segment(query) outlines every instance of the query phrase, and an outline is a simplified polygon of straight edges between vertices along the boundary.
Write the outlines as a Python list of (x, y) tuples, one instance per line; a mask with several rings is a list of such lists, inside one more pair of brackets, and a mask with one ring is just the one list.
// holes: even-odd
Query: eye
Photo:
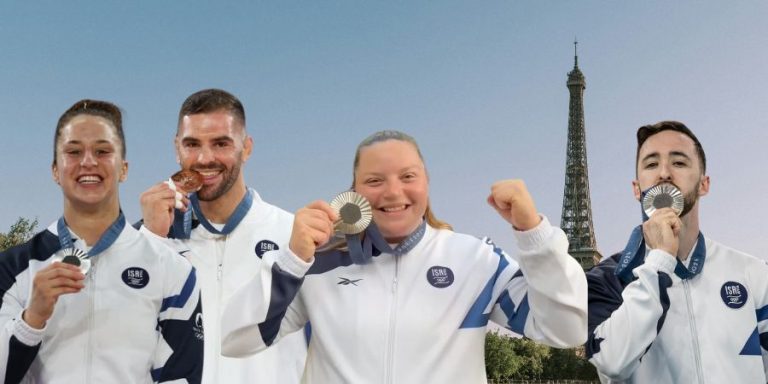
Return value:
[(405, 181), (412, 181), (416, 179), (417, 177), (418, 176), (414, 173), (410, 172), (405, 174), (404, 174), (400, 177)]
[(658, 163), (656, 162), (650, 162), (645, 164), (644, 169), (652, 169), (658, 166)]
[(381, 185), (383, 181), (379, 178), (367, 178), (369, 179), (365, 179), (364, 184), (368, 186), (377, 186)]
[(81, 154), (81, 151), (78, 149), (68, 149), (64, 151), (65, 153), (66, 154), (72, 156), (76, 156)]
[(98, 149), (94, 152), (97, 156), (101, 156), (108, 155), (112, 153), (112, 150), (110, 149)]
[(678, 167), (685, 167), (687, 166), (687, 162), (681, 161), (674, 161), (673, 164), (673, 166)]
[(197, 148), (200, 146), (199, 143), (195, 142), (185, 142), (181, 145), (185, 148), (187, 148), (192, 149)]

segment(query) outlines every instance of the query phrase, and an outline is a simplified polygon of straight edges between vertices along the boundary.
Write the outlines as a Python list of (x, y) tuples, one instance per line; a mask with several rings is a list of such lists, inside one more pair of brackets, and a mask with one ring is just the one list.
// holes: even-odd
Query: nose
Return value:
[(201, 164), (208, 164), (212, 162), (213, 162), (214, 158), (213, 152), (209, 146), (204, 145), (200, 149), (197, 158), (197, 162)]
[(87, 150), (82, 153), (84, 153), (80, 163), (81, 166), (93, 166), (97, 164), (96, 158), (95, 157), (92, 151)]
[(384, 194), (383, 194), (385, 198), (397, 198), (401, 195), (402, 191), (402, 186), (400, 181), (396, 179), (397, 180), (389, 180), (385, 185)]
[(671, 175), (670, 169), (670, 165), (665, 163), (661, 163), (659, 170), (659, 181), (671, 181), (672, 173)]

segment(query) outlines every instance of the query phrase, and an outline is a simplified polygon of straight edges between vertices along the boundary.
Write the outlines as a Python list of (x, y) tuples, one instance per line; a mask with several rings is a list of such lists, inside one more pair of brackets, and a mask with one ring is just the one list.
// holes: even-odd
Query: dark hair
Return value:
[[(410, 143), (415, 149), (421, 161), (424, 162), (423, 158), (418, 145), (414, 138), (400, 131), (388, 130), (383, 130), (375, 133), (369, 136), (360, 143), (356, 150), (353, 166), (353, 188), (356, 181), (355, 178), (355, 172), (358, 167), (360, 159), (360, 151), (364, 148), (380, 142), (391, 140), (395, 140)], [(438, 229), (445, 229), (452, 230), (451, 225), (441, 220), (437, 219), (432, 210), (428, 200), (424, 217), (426, 221), (431, 227)]]
[(652, 125), (646, 125), (639, 128), (637, 132), (637, 142), (638, 140), (636, 159), (636, 169), (639, 162), (640, 150), (645, 141), (650, 137), (658, 133), (669, 130), (681, 133), (690, 138), (694, 143), (702, 168), (702, 173), (706, 173), (706, 157), (702, 145), (692, 131), (682, 123), (677, 121), (662, 121)]
[(240, 100), (229, 92), (219, 89), (205, 89), (194, 93), (187, 98), (181, 106), (178, 118), (177, 135), (180, 131), (181, 123), (184, 117), (189, 115), (214, 112), (223, 110), (230, 114), (245, 128), (245, 112)]
[(58, 121), (55, 133), (53, 147), (53, 165), (56, 165), (57, 151), (57, 146), (61, 133), (62, 128), (68, 124), (72, 119), (80, 115), (89, 115), (104, 118), (113, 126), (120, 141), (121, 150), (121, 154), (124, 160), (126, 156), (126, 145), (122, 122), (122, 114), (119, 107), (111, 102), (98, 100), (87, 99), (83, 99), (74, 104), (61, 115)]

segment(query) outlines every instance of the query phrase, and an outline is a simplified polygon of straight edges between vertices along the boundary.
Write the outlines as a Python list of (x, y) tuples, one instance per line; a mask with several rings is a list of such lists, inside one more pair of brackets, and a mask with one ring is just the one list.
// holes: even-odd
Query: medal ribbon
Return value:
[[(188, 210), (189, 215), (182, 215), (180, 224), (184, 230), (182, 232), (188, 239), (191, 232), (191, 211), (193, 211), (195, 216), (203, 226), (211, 233), (222, 235), (227, 235), (232, 232), (247, 214), (253, 203), (253, 193), (249, 188), (245, 195), (221, 230), (216, 229), (204, 216), (200, 207), (196, 192), (190, 195), (191, 210)], [(175, 222), (173, 227), (177, 226)]]
[[(101, 236), (97, 242), (87, 254), (86, 258), (94, 257), (110, 247), (116, 240), (124, 228), (126, 221), (123, 213), (121, 210), (118, 217)], [(73, 239), (63, 216), (57, 221), (57, 231), (61, 249), (75, 248)]]
[(384, 238), (375, 223), (371, 222), (364, 232), (366, 235), (362, 242), (360, 240), (360, 234), (346, 236), (350, 256), (355, 264), (365, 264), (369, 262), (373, 255), (373, 250), (376, 249), (385, 253), (390, 253), (396, 256), (400, 256), (408, 252), (414, 248), (424, 236), (426, 228), (426, 221), (423, 221), (408, 237), (401, 242), (393, 249)]
[[(614, 272), (620, 279), (626, 283), (632, 282), (633, 278), (632, 271), (644, 262), (646, 245), (642, 229), (642, 224), (633, 229), (628, 242), (619, 259), (618, 265)], [(678, 258), (674, 273), (682, 279), (690, 279), (700, 273), (703, 268), (706, 255), (706, 247), (703, 234), (699, 232), (696, 245), (688, 267), (686, 267)], [(644, 222), (649, 219), (640, 205)], [(650, 188), (642, 192), (641, 197), (641, 202), (645, 195)]]

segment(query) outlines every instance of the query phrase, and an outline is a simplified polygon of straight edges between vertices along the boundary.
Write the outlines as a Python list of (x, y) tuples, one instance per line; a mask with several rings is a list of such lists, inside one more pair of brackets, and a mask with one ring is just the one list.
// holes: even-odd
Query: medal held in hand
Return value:
[(54, 256), (53, 261), (56, 262), (60, 262), (70, 264), (78, 267), (83, 274), (87, 274), (91, 266), (91, 262), (89, 258), (87, 253), (77, 248), (72, 247), (63, 250), (60, 255)]
[(679, 217), (683, 210), (684, 204), (684, 198), (682, 192), (672, 184), (668, 183), (662, 183), (648, 189), (645, 193), (642, 199), (642, 209), (649, 218), (658, 209), (671, 207)]
[(203, 183), (203, 179), (202, 175), (198, 172), (193, 170), (182, 170), (177, 172), (170, 177), (170, 181), (174, 184), (175, 187), (179, 188), (188, 193), (195, 192), (201, 189)]
[(345, 191), (336, 196), (330, 203), (331, 208), (335, 210), (338, 214), (339, 218), (334, 224), (335, 235), (328, 242), (317, 249), (319, 253), (336, 247), (346, 242), (346, 236), (356, 235), (364, 231), (370, 224), (372, 220), (372, 210), (370, 205), (366, 198), (356, 192), (350, 191)]

